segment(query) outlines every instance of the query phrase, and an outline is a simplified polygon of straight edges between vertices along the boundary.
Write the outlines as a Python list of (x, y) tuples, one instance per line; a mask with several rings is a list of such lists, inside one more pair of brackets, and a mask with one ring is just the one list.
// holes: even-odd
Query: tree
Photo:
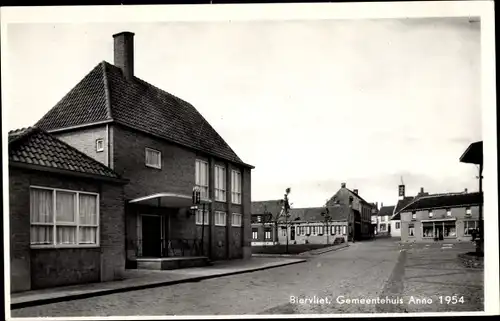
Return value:
[(283, 204), (283, 208), (282, 215), (285, 219), (286, 233), (286, 248), (285, 252), (288, 254), (289, 233), (289, 228), (288, 230), (289, 223), (290, 213), (289, 215), (290, 205), (288, 197), (288, 196), (291, 192), (291, 188), (287, 188), (285, 191), (284, 197), (282, 202)]
[(325, 209), (321, 214), (321, 215), (323, 218), (324, 224), (326, 228), (326, 231), (325, 231), (327, 238), (327, 244), (329, 244), (329, 223), (333, 222), (332, 221), (332, 217), (330, 215), (328, 207), (325, 204)]

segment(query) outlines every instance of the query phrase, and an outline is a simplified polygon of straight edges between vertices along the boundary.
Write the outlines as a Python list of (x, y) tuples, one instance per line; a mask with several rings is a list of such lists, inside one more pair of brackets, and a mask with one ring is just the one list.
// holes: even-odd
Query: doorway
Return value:
[(444, 239), (443, 230), (443, 226), (441, 225), (435, 224), (435, 239), (438, 240), (442, 240)]
[(291, 241), (294, 241), (295, 239), (295, 228), (293, 225), (290, 229), (291, 233), (290, 238)]
[(161, 216), (157, 215), (141, 215), (142, 221), (142, 257), (161, 257), (162, 251), (162, 223)]

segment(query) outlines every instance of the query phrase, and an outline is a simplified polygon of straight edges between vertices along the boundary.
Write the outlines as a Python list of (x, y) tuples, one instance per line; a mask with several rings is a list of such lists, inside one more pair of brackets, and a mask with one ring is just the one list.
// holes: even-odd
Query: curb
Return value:
[(300, 263), (306, 262), (306, 260), (298, 260), (300, 261), (289, 262), (278, 265), (261, 267), (238, 271), (217, 274), (202, 276), (192, 277), (178, 280), (153, 282), (148, 284), (134, 285), (121, 288), (97, 290), (94, 292), (90, 292), (63, 296), (16, 303), (11, 303), (11, 310), (48, 304), (94, 297), (118, 293), (127, 292), (157, 287), (174, 285), (182, 283), (192, 283), (199, 282), (203, 280), (211, 279), (221, 277), (253, 272)]
[[(343, 246), (336, 246), (338, 247), (333, 246), (328, 248), (319, 250), (314, 250), (318, 252), (310, 252), (307, 254), (312, 255), (319, 255), (325, 253), (342, 249), (349, 247), (348, 243)], [(299, 253), (299, 257), (301, 256)]]

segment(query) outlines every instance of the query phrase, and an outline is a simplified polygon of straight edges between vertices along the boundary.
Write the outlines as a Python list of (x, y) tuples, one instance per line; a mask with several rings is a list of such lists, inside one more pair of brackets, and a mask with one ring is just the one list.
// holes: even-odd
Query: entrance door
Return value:
[(435, 236), (438, 240), (442, 240), (444, 239), (443, 234), (443, 228), (442, 224), (435, 224), (435, 234), (436, 232)]
[(291, 232), (290, 240), (293, 241), (295, 240), (295, 227), (292, 227), (290, 228)]
[(142, 215), (142, 251), (143, 257), (160, 257), (161, 255), (162, 242), (161, 223), (161, 217), (156, 215)]

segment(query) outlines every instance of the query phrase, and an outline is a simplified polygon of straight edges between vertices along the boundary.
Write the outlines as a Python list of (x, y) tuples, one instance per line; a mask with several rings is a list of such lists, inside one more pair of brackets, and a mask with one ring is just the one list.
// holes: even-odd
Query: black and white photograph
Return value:
[(416, 2), (113, 6), (1, 7), (4, 263), (6, 319), (139, 318), (250, 318), (457, 315), (498, 315), (499, 311), (498, 201), (494, 16), (492, 1)]

